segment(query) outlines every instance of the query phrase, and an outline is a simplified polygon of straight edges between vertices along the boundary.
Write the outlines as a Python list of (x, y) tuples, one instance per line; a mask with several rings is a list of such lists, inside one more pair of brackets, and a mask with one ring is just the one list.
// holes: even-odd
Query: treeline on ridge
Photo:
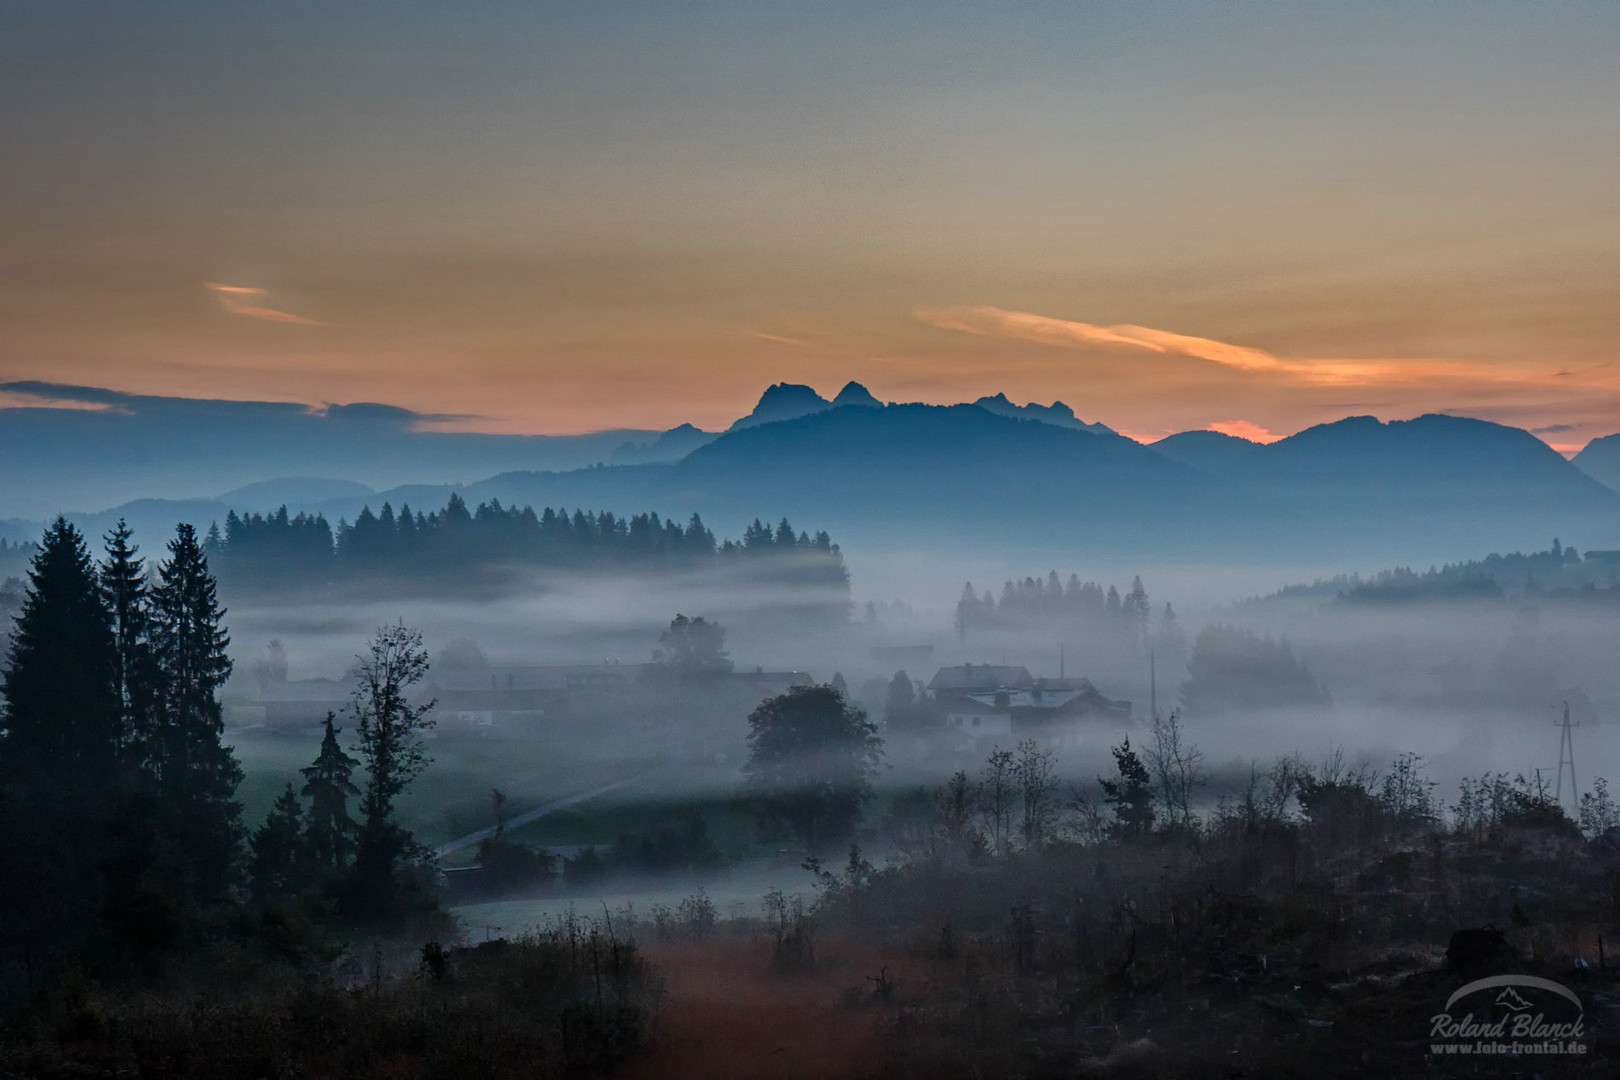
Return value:
[(1620, 551), (1587, 551), (1584, 557), (1576, 548), (1564, 546), (1556, 537), (1548, 549), (1529, 553), (1490, 554), (1483, 558), (1450, 563), (1420, 571), (1401, 566), (1366, 576), (1354, 573), (1288, 586), (1261, 600), (1319, 598), (1350, 605), (1385, 606), (1418, 602), (1497, 601), (1535, 596), (1551, 599), (1588, 599), (1620, 603)]
[(352, 523), (340, 519), (335, 528), (321, 514), (289, 514), (285, 506), (270, 514), (227, 514), (223, 529), (211, 527), (205, 547), (226, 584), (237, 587), (284, 586), (290, 577), (319, 581), (398, 577), (417, 579), (488, 574), (520, 568), (587, 570), (609, 568), (660, 571), (713, 565), (719, 560), (754, 560), (763, 556), (797, 555), (773, 564), (773, 575), (785, 583), (847, 589), (847, 574), (840, 549), (826, 532), (797, 532), (785, 518), (774, 528), (755, 519), (739, 541), (718, 539), (695, 512), (685, 525), (651, 512), (622, 517), (611, 512), (506, 506), (494, 499), (472, 508), (454, 493), (442, 510), (425, 513), (384, 503), (379, 513), (366, 506)]
[(980, 594), (971, 582), (966, 583), (956, 605), (954, 623), (958, 635), (965, 640), (975, 633), (999, 631), (1059, 631), (1096, 641), (1105, 640), (1132, 650), (1153, 644), (1179, 655), (1186, 646), (1174, 608), (1167, 602), (1156, 617), (1141, 576), (1134, 577), (1128, 591), (1122, 595), (1116, 585), (1103, 586), (1071, 574), (1065, 583), (1053, 570), (1044, 578), (1034, 576), (1004, 582), (999, 601), (989, 589)]

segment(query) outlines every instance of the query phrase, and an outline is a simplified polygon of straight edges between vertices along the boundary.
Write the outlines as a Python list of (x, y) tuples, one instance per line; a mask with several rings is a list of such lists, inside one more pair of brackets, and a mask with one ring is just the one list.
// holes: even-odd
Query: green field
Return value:
[[(457, 906), (450, 910), (470, 938), (475, 941), (487, 936), (513, 936), (562, 917), (572, 911), (584, 917), (601, 917), (605, 912), (617, 919), (626, 913), (637, 920), (647, 919), (654, 904), (676, 909), (682, 900), (698, 891), (699, 886), (691, 883), (608, 883), (599, 893), (486, 902)], [(760, 918), (764, 895), (773, 888), (808, 901), (814, 898), (809, 873), (795, 866), (773, 866), (767, 861), (758, 861), (748, 866), (737, 867), (701, 886), (723, 919)]]
[[(433, 762), (399, 801), (400, 817), (424, 844), (436, 845), (492, 824), (491, 791), (499, 788), (507, 797), (507, 813), (514, 814), (552, 800), (633, 776), (652, 767), (652, 760), (608, 762), (564, 756), (545, 740), (460, 737), (433, 739), (427, 744)], [(298, 770), (310, 763), (318, 749), (318, 739), (271, 732), (261, 727), (227, 731), (226, 742), (233, 744), (245, 775), (239, 793), (250, 828), (262, 820), (285, 783), (303, 784)], [(577, 843), (599, 842), (599, 832), (577, 840), (559, 838), (555, 830), (544, 831), (534, 840), (524, 831), (526, 842)]]

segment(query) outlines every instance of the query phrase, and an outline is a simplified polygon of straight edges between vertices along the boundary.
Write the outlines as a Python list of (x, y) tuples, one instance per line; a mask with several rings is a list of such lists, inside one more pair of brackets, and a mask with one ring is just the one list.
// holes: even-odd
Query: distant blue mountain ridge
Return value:
[[(236, 470), (239, 483), (216, 483), (216, 497), (143, 499), (71, 516), (93, 533), (126, 516), (152, 545), (180, 519), (205, 527), (229, 511), (302, 510), (351, 519), (364, 506), (441, 507), (453, 490), (472, 503), (498, 498), (506, 503), (656, 512), (682, 520), (696, 510), (720, 532), (734, 533), (755, 516), (784, 517), (831, 532), (857, 560), (863, 545), (974, 555), (1049, 551), (1067, 556), (1222, 564), (1276, 562), (1299, 568), (1450, 559), (1474, 552), (1536, 546), (1556, 534), (1584, 548), (1620, 548), (1620, 495), (1522, 429), (1440, 414), (1393, 422), (1354, 416), (1263, 445), (1212, 432), (1185, 432), (1146, 446), (1077, 417), (1066, 404), (1016, 406), (1001, 394), (958, 406), (882, 403), (853, 382), (831, 400), (793, 383), (771, 386), (751, 413), (720, 434), (685, 426), (666, 432), (623, 431), (571, 437), (451, 435), (414, 430), (421, 418), (404, 410), (351, 406), (314, 413), (301, 407), (106, 396), (106, 410), (0, 410), (0, 452), (30, 437), (37, 442), (0, 483), (0, 537), (30, 538), (48, 512), (11, 510), (71, 489), (61, 461), (85, 464), (98, 446), (113, 475), (96, 478), (102, 490), (151, 491), (143, 479), (158, 474), (169, 489)], [(159, 436), (135, 421), (148, 415), (170, 430)], [(79, 442), (52, 460), (41, 444)], [(215, 459), (193, 469), (175, 459), (188, 454)], [(283, 476), (243, 477), (249, 467)], [(113, 451), (131, 433), (134, 451)], [(56, 398), (76, 388), (49, 387)]]

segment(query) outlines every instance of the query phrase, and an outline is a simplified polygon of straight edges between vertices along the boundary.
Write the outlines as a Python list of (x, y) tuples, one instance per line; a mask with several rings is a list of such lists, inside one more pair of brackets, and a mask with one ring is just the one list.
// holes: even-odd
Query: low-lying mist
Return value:
[[(896, 725), (888, 685), (904, 670), (920, 702), (937, 670), (965, 663), (1023, 668), (1036, 680), (1085, 679), (1109, 699), (1131, 704), (1129, 722), (1060, 721), (1049, 728), (1064, 783), (1089, 784), (1111, 767), (1109, 748), (1128, 736), (1140, 744), (1152, 715), (1176, 712), (1212, 772), (1209, 798), (1246, 777), (1250, 764), (1290, 755), (1313, 761), (1337, 751), (1382, 770), (1400, 754), (1417, 753), (1444, 800), (1463, 777), (1499, 771), (1558, 783), (1559, 720), (1567, 700), (1575, 724), (1575, 781), (1620, 774), (1620, 757), (1600, 725), (1620, 698), (1612, 610), (1522, 590), (1490, 601), (1365, 608), (1330, 594), (1243, 601), (1259, 590), (1254, 577), (1211, 568), (1201, 578), (1184, 566), (1142, 569), (1145, 614), (1135, 617), (1008, 606), (1006, 582), (980, 576), (973, 588), (1000, 597), (994, 619), (964, 626), (960, 601), (967, 575), (960, 566), (909, 561), (903, 589), (888, 592), (882, 557), (851, 560), (851, 590), (814, 588), (713, 566), (650, 573), (514, 572), (500, 591), (377, 589), (370, 598), (225, 592), (237, 666), (230, 717), (251, 776), (266, 733), (257, 702), (272, 641), (283, 654), (287, 680), (343, 680), (366, 636), (378, 625), (401, 621), (422, 631), (440, 678), (488, 669), (498, 685), (512, 669), (649, 664), (677, 613), (721, 625), (732, 673), (782, 673), (782, 681), (839, 682), (889, 738), (880, 794), (939, 784), (957, 767), (973, 771), (993, 746), (1009, 746), (1023, 734), (915, 733)], [(526, 715), (470, 728), (442, 706), (435, 770), (455, 777), (456, 826), (476, 821), (489, 787), (508, 784), (518, 799), (567, 793), (569, 768), (577, 769), (580, 791), (597, 782), (647, 775), (618, 798), (656, 803), (734, 798), (751, 708), (775, 689), (765, 684), (730, 687), (722, 700), (678, 681), (659, 684), (627, 673), (637, 690), (617, 704), (530, 709)], [(509, 765), (538, 757), (559, 770), (533, 785)], [(462, 764), (488, 756), (488, 776)], [(1129, 603), (1131, 578), (1112, 583)]]

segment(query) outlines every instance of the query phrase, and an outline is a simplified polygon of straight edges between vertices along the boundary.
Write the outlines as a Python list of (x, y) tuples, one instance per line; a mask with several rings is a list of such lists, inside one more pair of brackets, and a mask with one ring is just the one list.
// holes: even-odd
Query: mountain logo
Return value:
[(1531, 1004), (1522, 997), (1511, 985), (1503, 988), (1497, 997), (1495, 1003), (1510, 1012), (1520, 1012), (1532, 1008)]

